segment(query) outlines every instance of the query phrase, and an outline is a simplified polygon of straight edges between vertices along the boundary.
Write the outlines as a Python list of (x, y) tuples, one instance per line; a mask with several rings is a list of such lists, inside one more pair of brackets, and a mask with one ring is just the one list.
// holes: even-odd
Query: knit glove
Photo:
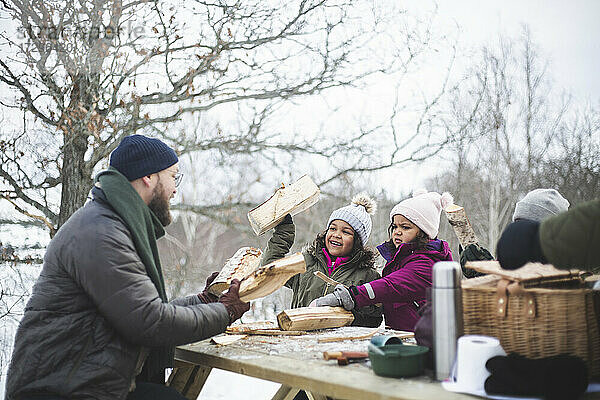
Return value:
[(212, 283), (219, 273), (220, 272), (214, 272), (207, 278), (205, 287), (203, 291), (197, 295), (200, 300), (204, 303), (213, 303), (218, 301), (218, 297), (208, 291), (208, 288)]
[(465, 264), (470, 261), (478, 261), (493, 260), (493, 257), (488, 250), (482, 247), (476, 243), (472, 243), (467, 246), (463, 249), (459, 244), (460, 263), (463, 274), (466, 278), (471, 278), (484, 275), (484, 274), (474, 270), (465, 267)]
[(543, 397), (548, 400), (575, 399), (585, 392), (588, 386), (587, 369), (585, 364), (580, 358), (566, 355), (561, 355), (537, 359), (529, 359), (513, 353), (507, 356), (498, 356), (490, 358), (486, 363), (486, 367), (492, 374), (485, 380), (485, 390), (489, 394)]
[(512, 270), (519, 268), (529, 262), (536, 262), (547, 263), (543, 255), (540, 242), (539, 232), (540, 222), (529, 220), (517, 220), (506, 227), (501, 236), (497, 244), (497, 252), (498, 260), (502, 268)]
[(324, 296), (316, 299), (312, 301), (309, 305), (309, 307), (332, 306), (334, 307), (339, 306), (343, 307), (349, 311), (355, 309), (355, 302), (349, 290), (343, 285), (339, 283), (335, 288), (333, 293)]
[(240, 282), (238, 279), (233, 279), (230, 286), (228, 291), (219, 298), (219, 302), (223, 304), (226, 308), (229, 314), (230, 319), (229, 323), (231, 324), (242, 316), (245, 312), (249, 310), (250, 306), (249, 302), (244, 302), (240, 300), (239, 296)]

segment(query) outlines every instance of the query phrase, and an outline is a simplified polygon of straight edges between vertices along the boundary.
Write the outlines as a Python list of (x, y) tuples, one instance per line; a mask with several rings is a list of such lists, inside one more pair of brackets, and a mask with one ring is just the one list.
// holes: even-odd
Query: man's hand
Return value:
[(340, 284), (336, 286), (333, 293), (321, 297), (314, 300), (310, 303), (309, 307), (332, 306), (340, 306), (344, 308), (349, 311), (355, 309), (355, 303), (353, 298), (349, 290), (344, 286)]
[(212, 283), (217, 276), (218, 276), (219, 272), (214, 272), (207, 278), (205, 287), (203, 291), (197, 295), (202, 302), (205, 303), (213, 303), (218, 301), (218, 297), (208, 291), (208, 288)]
[(242, 316), (245, 312), (249, 310), (250, 304), (246, 302), (241, 301), (239, 296), (240, 282), (238, 279), (233, 279), (230, 286), (228, 291), (219, 298), (219, 302), (224, 304), (229, 314), (230, 319), (229, 323), (231, 324)]

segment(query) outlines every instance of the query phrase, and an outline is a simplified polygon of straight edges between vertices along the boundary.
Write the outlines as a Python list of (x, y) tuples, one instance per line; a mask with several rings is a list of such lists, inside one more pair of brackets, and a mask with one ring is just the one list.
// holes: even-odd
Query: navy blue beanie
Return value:
[(152, 138), (141, 135), (132, 135), (124, 138), (116, 149), (110, 154), (110, 165), (116, 169), (121, 173), (130, 181), (161, 171), (173, 165), (178, 162), (178, 158), (174, 150), (158, 139)]

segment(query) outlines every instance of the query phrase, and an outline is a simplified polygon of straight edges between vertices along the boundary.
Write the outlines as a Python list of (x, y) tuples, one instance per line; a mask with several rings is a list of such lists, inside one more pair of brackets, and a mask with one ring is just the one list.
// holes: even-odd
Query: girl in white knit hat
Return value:
[[(328, 220), (325, 230), (317, 235), (314, 241), (302, 250), (306, 264), (306, 272), (292, 277), (285, 285), (293, 290), (292, 308), (306, 307), (316, 298), (333, 292), (334, 286), (328, 284), (314, 275), (314, 271), (319, 271), (346, 286), (359, 285), (381, 278), (373, 265), (377, 255), (375, 251), (365, 246), (371, 232), (372, 224), (371, 215), (375, 212), (376, 204), (368, 195), (360, 194), (353, 198), (351, 204), (333, 211)], [(276, 227), (263, 256), (263, 265), (286, 255), (294, 242), (295, 229), (291, 216), (288, 215), (281, 224)], [(352, 325), (374, 327), (380, 326), (382, 320), (381, 307), (373, 304), (352, 310), (355, 318)]]
[(426, 289), (432, 285), (432, 268), (437, 261), (452, 261), (452, 256), (447, 242), (437, 239), (441, 211), (454, 201), (449, 193), (440, 194), (423, 190), (415, 192), (413, 197), (405, 200), (394, 206), (390, 213), (389, 240), (377, 247), (387, 263), (382, 272), (382, 278), (362, 285), (352, 286), (348, 289), (338, 284), (333, 293), (316, 300), (315, 305), (342, 306), (348, 310), (382, 302), (386, 325), (398, 330), (413, 331), (419, 317), (418, 310), (426, 301)]

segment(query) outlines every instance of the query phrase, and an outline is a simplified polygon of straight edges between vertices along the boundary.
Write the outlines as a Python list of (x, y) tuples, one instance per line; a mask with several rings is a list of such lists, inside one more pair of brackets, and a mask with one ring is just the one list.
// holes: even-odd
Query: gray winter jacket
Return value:
[(166, 303), (162, 302), (135, 249), (129, 232), (121, 219), (106, 202), (102, 190), (93, 188), (94, 199), (76, 212), (60, 229), (47, 248), (43, 267), (16, 334), (13, 353), (6, 384), (6, 399), (13, 400), (26, 394), (51, 393), (74, 399), (124, 399), (132, 388), (135, 376), (140, 372), (149, 347), (184, 344), (204, 339), (224, 331), (229, 323), (229, 314), (222, 303), (202, 304), (196, 295)]

